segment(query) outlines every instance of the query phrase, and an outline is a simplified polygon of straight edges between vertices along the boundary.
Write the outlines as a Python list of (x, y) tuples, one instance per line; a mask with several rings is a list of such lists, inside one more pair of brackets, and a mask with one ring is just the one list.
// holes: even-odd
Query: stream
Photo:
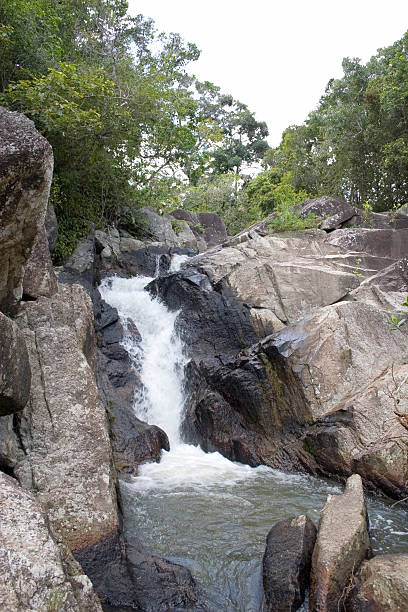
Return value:
[[(327, 480), (301, 474), (288, 474), (263, 466), (255, 468), (232, 462), (217, 453), (205, 453), (199, 448), (181, 442), (179, 430), (183, 408), (183, 371), (187, 361), (182, 344), (174, 330), (177, 315), (143, 289), (153, 278), (139, 277), (128, 279), (114, 277), (103, 281), (100, 290), (103, 299), (117, 309), (125, 328), (128, 320), (132, 320), (141, 334), (142, 342), (135, 341), (128, 333), (123, 343), (133, 359), (144, 386), (135, 398), (134, 409), (138, 417), (165, 430), (170, 440), (170, 452), (162, 451), (162, 462), (142, 465), (139, 476), (120, 485), (124, 503), (124, 527), (137, 535), (150, 552), (182, 564), (190, 569), (203, 590), (210, 609), (216, 611), (258, 612), (262, 601), (261, 566), (267, 532), (274, 523), (287, 517), (307, 513), (317, 525), (320, 511), (329, 493), (342, 493), (342, 487)], [(372, 541), (374, 552), (408, 552), (408, 531), (405, 510), (369, 496), (367, 500)], [(173, 260), (172, 271), (182, 264), (182, 258)]]

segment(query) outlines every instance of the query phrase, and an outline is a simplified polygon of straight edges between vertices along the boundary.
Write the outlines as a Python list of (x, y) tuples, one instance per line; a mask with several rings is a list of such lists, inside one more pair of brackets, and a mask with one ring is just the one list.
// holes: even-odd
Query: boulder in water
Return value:
[(277, 522), (268, 533), (266, 549), (263, 559), (263, 579), (265, 603), (263, 608), (264, 612), (296, 612), (304, 601), (306, 589), (309, 585), (309, 581), (312, 555), (316, 537), (316, 528), (311, 520), (305, 514)]
[(344, 493), (340, 495), (329, 495), (326, 503), (321, 512), (316, 543), (313, 553), (310, 598), (310, 612), (337, 612), (345, 602), (353, 584), (353, 576), (364, 559), (370, 555), (370, 544), (367, 525), (367, 513), (361, 477), (356, 474), (348, 479)]

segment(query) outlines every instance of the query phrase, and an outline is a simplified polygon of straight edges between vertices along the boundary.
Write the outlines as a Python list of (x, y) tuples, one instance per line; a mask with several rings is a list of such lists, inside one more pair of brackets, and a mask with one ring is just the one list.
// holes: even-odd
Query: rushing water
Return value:
[[(331, 482), (305, 475), (289, 475), (263, 466), (255, 468), (231, 462), (217, 453), (204, 453), (201, 449), (180, 442), (179, 427), (183, 405), (183, 372), (186, 361), (181, 343), (173, 330), (177, 315), (143, 290), (152, 279), (143, 276), (131, 279), (116, 278), (105, 280), (101, 288), (102, 297), (118, 310), (123, 321), (133, 320), (142, 336), (142, 342), (135, 342), (129, 334), (124, 343), (131, 355), (145, 387), (135, 399), (135, 409), (137, 416), (164, 429), (169, 437), (171, 450), (163, 453), (161, 462), (142, 466), (138, 477), (122, 485), (125, 510), (125, 528), (137, 534), (150, 552), (160, 555), (189, 567), (204, 590), (211, 609), (218, 611), (258, 612), (262, 600), (261, 565), (266, 536), (273, 523), (286, 517), (306, 513), (316, 522), (328, 493), (339, 493), (343, 489)], [(368, 506), (374, 550), (378, 552), (408, 552), (408, 529), (406, 525), (406, 512), (398, 506), (392, 507), (378, 500), (368, 498)], [(173, 260), (173, 270), (181, 264)]]

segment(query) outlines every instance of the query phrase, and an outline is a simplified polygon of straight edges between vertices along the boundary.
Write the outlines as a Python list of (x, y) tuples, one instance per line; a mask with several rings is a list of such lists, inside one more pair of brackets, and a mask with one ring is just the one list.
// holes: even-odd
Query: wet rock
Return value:
[(263, 608), (264, 612), (294, 612), (298, 610), (304, 600), (307, 587), (308, 589), (312, 555), (316, 537), (316, 528), (311, 520), (305, 514), (277, 522), (268, 533), (266, 549), (263, 559), (263, 579), (265, 603)]
[(347, 480), (345, 492), (341, 495), (329, 495), (326, 503), (321, 512), (316, 543), (313, 554), (312, 561), (310, 600), (310, 611), (315, 612), (337, 612), (345, 602), (352, 586), (353, 576), (363, 560), (370, 555), (370, 545), (367, 527), (365, 499), (360, 476), (354, 475)]
[(110, 444), (105, 412), (94, 379), (95, 351), (91, 302), (80, 286), (64, 286), (59, 287), (59, 293), (51, 298), (42, 298), (24, 305), (18, 321), (27, 343), (32, 374), (32, 385), (29, 403), (19, 418), (19, 435), (25, 454), (14, 468), (14, 472), (19, 481), (27, 490), (35, 492), (38, 500), (46, 510), (54, 532), (65, 540), (72, 551), (97, 543), (118, 528), (118, 520)]
[(26, 264), (24, 269), (23, 288), (23, 294), (26, 299), (35, 299), (41, 296), (45, 296), (50, 297), (56, 293), (58, 289), (57, 279), (52, 264), (45, 227), (44, 225), (38, 235), (37, 240), (31, 255)]
[(169, 451), (169, 443), (168, 438), (164, 431), (156, 426), (147, 424), (136, 417), (133, 409), (136, 393), (143, 393), (143, 386), (136, 370), (136, 364), (121, 344), (125, 334), (130, 334), (133, 339), (141, 339), (138, 330), (132, 321), (125, 331), (118, 317), (117, 311), (101, 299), (101, 307), (97, 322), (97, 328), (100, 335), (98, 357), (98, 386), (106, 409), (109, 416), (112, 441), (112, 447), (116, 469), (123, 474), (137, 474), (138, 466), (147, 462), (160, 462), (162, 448)]
[(347, 612), (405, 612), (408, 608), (408, 554), (387, 554), (378, 556), (363, 562), (355, 578), (355, 586), (347, 603)]
[(104, 610), (115, 611), (142, 610), (146, 612), (152, 612), (172, 610), (205, 611), (205, 607), (201, 600), (196, 584), (189, 570), (179, 565), (151, 555), (144, 548), (138, 539), (128, 534), (126, 540), (116, 535), (108, 540), (99, 544), (97, 548), (85, 549), (75, 555), (87, 574), (91, 576), (94, 587), (102, 602)]
[(44, 223), (53, 167), (53, 159), (51, 145), (34, 129), (34, 123), (22, 115), (0, 108), (0, 263), (0, 307), (4, 312), (12, 309), (22, 297), (22, 283), (25, 263), (30, 256), (40, 230)]
[(48, 518), (34, 496), (23, 490), (14, 479), (0, 472), (0, 516), (1, 530), (0, 551), (0, 608), (9, 612), (20, 612), (24, 610), (63, 610), (69, 612), (79, 612), (83, 611), (96, 612), (102, 609), (93, 591), (91, 582), (62, 543), (60, 548), (48, 526)]
[(0, 417), (6, 415), (22, 410), (28, 402), (31, 382), (31, 372), (28, 354), (24, 336), (14, 321), (0, 312)]
[(197, 359), (219, 360), (233, 356), (244, 347), (253, 344), (258, 338), (253, 326), (249, 310), (237, 299), (229, 288), (220, 283), (214, 288), (206, 275), (192, 268), (159, 278), (152, 282), (148, 287), (152, 294), (157, 295), (173, 310), (181, 310), (176, 324), (183, 340), (190, 349), (192, 355)]

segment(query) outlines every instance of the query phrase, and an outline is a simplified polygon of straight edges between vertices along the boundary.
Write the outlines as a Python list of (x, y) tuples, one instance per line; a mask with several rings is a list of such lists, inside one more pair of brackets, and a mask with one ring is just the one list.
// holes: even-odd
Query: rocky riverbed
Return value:
[[(319, 229), (292, 233), (271, 232), (267, 219), (235, 237), (228, 237), (219, 216), (178, 211), (162, 217), (145, 208), (147, 232), (142, 241), (117, 228), (92, 232), (60, 270), (54, 270), (50, 256), (58, 227), (48, 200), (52, 171), (52, 149), (27, 118), (0, 108), (0, 494), (1, 500), (0, 607), (11, 612), (27, 610), (204, 610), (210, 607), (201, 587), (179, 560), (166, 560), (147, 551), (136, 533), (123, 528), (123, 497), (118, 482), (131, 483), (149, 462), (158, 462), (169, 449), (169, 431), (133, 412), (135, 394), (143, 393), (144, 384), (135, 355), (125, 349), (126, 337), (142, 341), (136, 321), (120, 319), (118, 311), (102, 299), (97, 285), (111, 275), (155, 277), (146, 290), (175, 314), (176, 331), (184, 347), (182, 441), (243, 464), (329, 477), (347, 485), (344, 494), (327, 500), (320, 518), (315, 545), (308, 519), (296, 515), (271, 531), (264, 559), (264, 610), (296, 610), (310, 585), (310, 610), (405, 610), (408, 606), (407, 556), (401, 552), (371, 555), (363, 488), (402, 503), (407, 496), (408, 326), (391, 324), (404, 318), (408, 283), (408, 213), (363, 215), (347, 203), (328, 197), (303, 203), (302, 214), (313, 212), (322, 219)], [(275, 558), (285, 559), (290, 587), (273, 570)], [(177, 272), (170, 268), (173, 255), (190, 256)]]

